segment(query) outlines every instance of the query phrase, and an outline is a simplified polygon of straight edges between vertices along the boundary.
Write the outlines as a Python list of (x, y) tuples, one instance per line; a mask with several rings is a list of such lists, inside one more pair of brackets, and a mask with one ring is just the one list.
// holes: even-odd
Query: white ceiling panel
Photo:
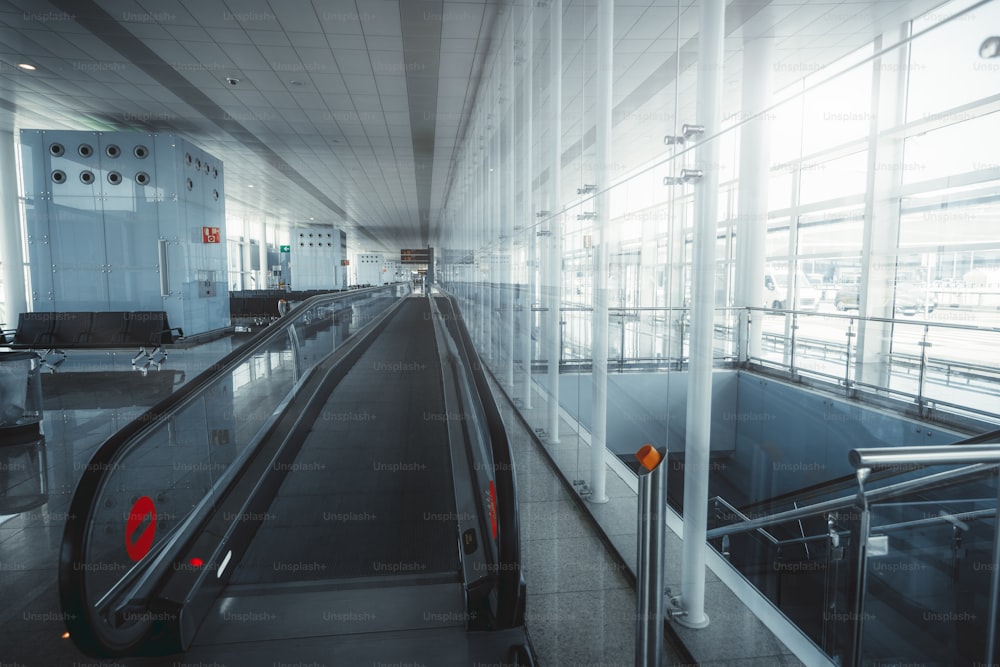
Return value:
[(305, 33), (307, 32), (289, 32), (287, 35), (289, 41), (295, 49), (304, 48), (312, 48), (329, 50), (329, 44), (327, 36), (321, 32)]
[[(0, 98), (16, 105), (15, 122), (73, 128), (95, 127), (95, 122), (182, 132), (196, 143), (213, 150), (226, 163), (229, 210), (290, 221), (340, 219), (339, 209), (346, 211), (348, 228), (362, 225), (396, 247), (430, 242), (420, 234), (418, 205), (433, 217), (443, 206), (455, 155), (466, 152), (458, 143), (469, 121), (497, 111), (495, 82), (478, 82), (484, 62), (488, 73), (510, 56), (495, 54), (512, 19), (518, 40), (524, 40), (521, 6), (493, 21), (498, 3), (445, 1), (440, 14), (418, 15), (415, 27), (401, 20), (399, 0), (96, 0), (115, 23), (96, 34), (76, 19), (40, 21), (35, 16), (59, 11), (45, 0), (0, 0)], [(777, 63), (826, 65), (877, 35), (878, 25), (892, 26), (940, 3), (936, 0), (790, 2), (743, 0), (729, 11), (759, 14), (727, 39), (726, 109), (735, 106), (741, 77), (738, 50), (743, 34), (772, 34), (780, 37)], [(672, 86), (664, 87), (662, 67), (675, 52), (676, 3), (665, 0), (616, 0), (615, 98), (621, 105), (615, 139), (629, 144), (637, 158), (657, 155), (657, 142), (673, 119)], [(596, 9), (592, 0), (565, 0), (564, 57), (565, 146), (580, 155), (579, 139), (593, 128)], [(537, 113), (548, 114), (548, 9), (535, 6), (534, 89)], [(680, 26), (681, 44), (690, 49), (698, 29), (697, 2), (685, 0)], [(685, 71), (681, 85), (682, 115), (692, 115), (694, 73)], [(222, 132), (219, 118), (239, 124), (257, 139)], [(25, 58), (41, 68), (34, 77), (12, 67)], [(141, 53), (116, 30), (130, 33), (154, 54)], [(420, 138), (432, 138), (433, 151), (413, 144), (414, 130)], [(187, 86), (162, 75), (165, 66), (183, 76)], [(291, 166), (277, 174), (272, 165), (277, 154)], [(784, 85), (802, 76), (783, 73), (775, 77)], [(425, 87), (427, 76), (436, 75), (437, 94)], [(235, 87), (224, 82), (227, 75), (242, 79)], [(431, 178), (418, 180), (422, 169), (431, 169)], [(544, 128), (535, 128), (539, 143), (546, 135)]]

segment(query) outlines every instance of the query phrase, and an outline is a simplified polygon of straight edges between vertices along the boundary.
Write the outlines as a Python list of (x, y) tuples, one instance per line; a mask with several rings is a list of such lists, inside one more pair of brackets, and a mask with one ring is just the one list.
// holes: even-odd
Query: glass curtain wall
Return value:
[[(595, 501), (613, 489), (596, 478), (592, 441), (607, 446), (603, 456), (627, 473), (635, 452), (645, 441), (683, 452), (689, 365), (698, 308), (712, 308), (711, 355), (715, 370), (804, 381), (847, 397), (897, 401), (909, 414), (1000, 422), (1000, 374), (994, 362), (1000, 330), (1000, 60), (982, 56), (980, 46), (1000, 26), (1000, 0), (820, 6), (802, 1), (752, 15), (727, 14), (720, 127), (705, 133), (698, 113), (698, 2), (614, 3), (612, 54), (602, 52), (600, 1), (550, 0), (543, 3), (514, 3), (498, 20), (480, 92), (458, 155), (439, 235), (439, 285), (457, 296), (484, 363), (583, 494)], [(707, 268), (696, 263), (695, 240), (705, 206), (697, 190), (708, 169), (718, 178), (714, 261)], [(772, 453), (760, 450), (739, 465), (752, 488), (747, 503), (774, 496), (780, 475)], [(714, 395), (712, 443), (742, 430), (765, 431), (774, 415), (725, 412), (724, 396)], [(715, 299), (695, 301), (695, 281), (709, 270)], [(833, 465), (819, 464), (798, 476), (798, 486), (820, 482)], [(607, 376), (594, 372), (595, 341), (607, 345)], [(610, 113), (610, 150), (601, 144), (603, 114)], [(611, 98), (600, 84), (602, 68), (611, 66)], [(717, 158), (709, 165), (698, 154), (708, 146)]]
[[(727, 36), (722, 128), (714, 137), (683, 137), (683, 125), (696, 125), (697, 17), (696, 3), (621, 4), (615, 8), (611, 164), (596, 165), (598, 11), (596, 0), (562, 0), (560, 58), (553, 58), (551, 6), (516, 5), (502, 17), (483, 88), (460, 157), (446, 215), (459, 223), (441, 240), (442, 281), (464, 297), (492, 368), (537, 411), (545, 411), (526, 389), (545, 395), (550, 360), (565, 373), (589, 373), (598, 270), (607, 273), (609, 367), (613, 371), (683, 369), (689, 344), (695, 181), (677, 182), (684, 169), (692, 169), (697, 142), (718, 142), (715, 356), (719, 364), (762, 364), (915, 402), (966, 405), (951, 371), (961, 371), (980, 389), (990, 384), (978, 362), (1000, 326), (1000, 242), (996, 230), (1000, 110), (995, 60), (981, 58), (976, 47), (1000, 15), (1000, 3), (953, 2), (846, 36), (821, 49), (812, 44), (769, 51), (770, 104), (764, 109), (747, 109), (739, 81), (759, 73), (744, 71), (750, 37), (734, 33)], [(759, 220), (741, 206), (741, 169), (766, 170), (766, 184), (754, 199), (767, 207)], [(764, 225), (763, 266), (751, 277), (740, 264), (740, 241)], [(767, 124), (767, 161), (741, 156), (742, 132), (755, 123)], [(991, 387), (988, 398), (972, 401), (978, 417), (1000, 414), (1000, 399)], [(609, 222), (603, 236), (598, 234), (596, 202), (606, 191)], [(755, 331), (735, 311), (758, 307)], [(607, 264), (596, 267), (598, 235), (608, 246)], [(762, 283), (755, 292), (753, 303), (739, 293), (748, 280)], [(922, 379), (916, 372), (924, 346), (932, 357)], [(552, 109), (554, 84), (559, 84), (559, 111)], [(926, 346), (923, 323), (935, 324), (925, 333), (939, 344)], [(545, 315), (558, 297), (559, 319)], [(586, 404), (586, 386), (570, 379)], [(516, 381), (529, 368), (535, 382)], [(741, 350), (740, 340), (760, 341)]]

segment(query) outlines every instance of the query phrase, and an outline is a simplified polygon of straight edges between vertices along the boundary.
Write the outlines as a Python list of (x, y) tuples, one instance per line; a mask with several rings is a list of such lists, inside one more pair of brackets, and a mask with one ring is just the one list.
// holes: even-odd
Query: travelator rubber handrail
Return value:
[[(106, 476), (116, 469), (116, 464), (146, 437), (153, 434), (162, 422), (177, 414), (215, 384), (272, 342), (277, 340), (296, 324), (298, 313), (343, 300), (356, 300), (359, 296), (392, 290), (393, 299), (397, 285), (391, 284), (360, 290), (316, 295), (299, 303), (283, 317), (253, 335), (242, 345), (221, 358), (184, 385), (114, 433), (101, 444), (86, 466), (73, 495), (63, 533), (59, 561), (59, 593), (67, 626), (74, 641), (83, 650), (92, 655), (115, 655), (115, 648), (105, 645), (92, 630), (86, 586), (86, 549), (90, 523)], [(183, 523), (124, 575), (134, 580), (147, 576), (146, 571), (157, 558), (159, 552), (178, 541), (178, 533), (189, 526), (191, 519), (197, 512), (196, 507)], [(255, 447), (249, 447), (228, 466), (230, 470), (244, 462)], [(294, 394), (305, 378), (301, 377), (289, 393)], [(121, 579), (112, 588), (123, 585)]]
[(453, 315), (445, 318), (447, 327), (451, 330), (475, 387), (488, 429), (497, 497), (498, 548), (497, 579), (497, 602), (496, 623), (499, 628), (511, 628), (523, 625), (525, 604), (523, 579), (520, 566), (520, 548), (518, 508), (512, 450), (500, 412), (489, 386), (483, 366), (461, 314), (456, 297), (442, 290), (437, 290), (441, 297), (447, 300)]
[[(748, 512), (757, 508), (771, 506), (784, 501), (800, 500), (850, 488), (856, 485), (857, 481), (854, 472), (822, 482), (805, 486), (798, 489), (780, 494), (768, 499), (754, 502), (739, 508), (743, 512)], [(970, 445), (990, 443), (1000, 443), (1000, 430), (993, 430), (957, 441), (944, 447), (959, 447), (965, 445)], [(911, 469), (885, 465), (874, 468), (867, 482), (880, 481), (910, 472)]]

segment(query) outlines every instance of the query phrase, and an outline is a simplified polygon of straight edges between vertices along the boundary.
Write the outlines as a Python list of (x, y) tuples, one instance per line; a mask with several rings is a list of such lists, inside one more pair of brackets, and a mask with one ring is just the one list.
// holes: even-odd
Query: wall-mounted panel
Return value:
[[(33, 310), (166, 310), (172, 324), (191, 334), (224, 327), (229, 320), (226, 272), (225, 218), (222, 162), (174, 135), (130, 132), (85, 132), (22, 130), (21, 144)], [(217, 230), (215, 241), (207, 241), (203, 229)]]

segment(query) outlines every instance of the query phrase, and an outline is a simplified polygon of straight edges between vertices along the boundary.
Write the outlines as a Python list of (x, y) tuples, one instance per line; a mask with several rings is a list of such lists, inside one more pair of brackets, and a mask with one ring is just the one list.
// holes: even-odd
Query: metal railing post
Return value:
[(858, 499), (861, 511), (858, 532), (859, 539), (858, 544), (855, 590), (855, 596), (853, 607), (852, 623), (853, 629), (851, 659), (849, 664), (855, 667), (861, 667), (862, 661), (862, 651), (865, 597), (867, 592), (867, 563), (869, 535), (871, 526), (870, 505), (864, 489), (864, 483), (871, 472), (871, 468), (859, 468), (856, 473), (859, 487)]
[(638, 474), (638, 513), (637, 614), (635, 660), (636, 667), (660, 667), (663, 655), (664, 598), (665, 587), (664, 576), (665, 557), (667, 453), (666, 448), (654, 448), (647, 443), (635, 455), (641, 464)]
[(927, 340), (929, 332), (929, 325), (925, 325), (922, 340), (918, 344), (921, 348), (917, 400), (918, 411), (923, 417), (924, 407), (924, 389), (927, 365), (927, 351), (931, 344)]
[(789, 363), (789, 373), (791, 378), (794, 379), (796, 370), (796, 360), (795, 356), (796, 338), (796, 332), (798, 327), (797, 320), (797, 313), (793, 312), (791, 315), (790, 338)]
[(624, 354), (625, 340), (625, 315), (623, 310), (619, 317), (620, 331), (621, 329), (620, 343), (619, 366), (619, 373), (623, 372), (625, 356)]
[(996, 631), (999, 612), (998, 605), (1000, 593), (1000, 526), (997, 521), (1000, 517), (1000, 477), (997, 477), (997, 508), (994, 523), (993, 556), (990, 588), (989, 619), (987, 625), (987, 647), (984, 664), (991, 665), (997, 664), (996, 645)]
[(846, 336), (845, 372), (844, 383), (845, 389), (848, 395), (850, 394), (851, 386), (850, 376), (851, 360), (851, 354), (852, 340), (856, 335), (853, 330), (854, 328), (854, 318), (850, 318), (848, 329)]

